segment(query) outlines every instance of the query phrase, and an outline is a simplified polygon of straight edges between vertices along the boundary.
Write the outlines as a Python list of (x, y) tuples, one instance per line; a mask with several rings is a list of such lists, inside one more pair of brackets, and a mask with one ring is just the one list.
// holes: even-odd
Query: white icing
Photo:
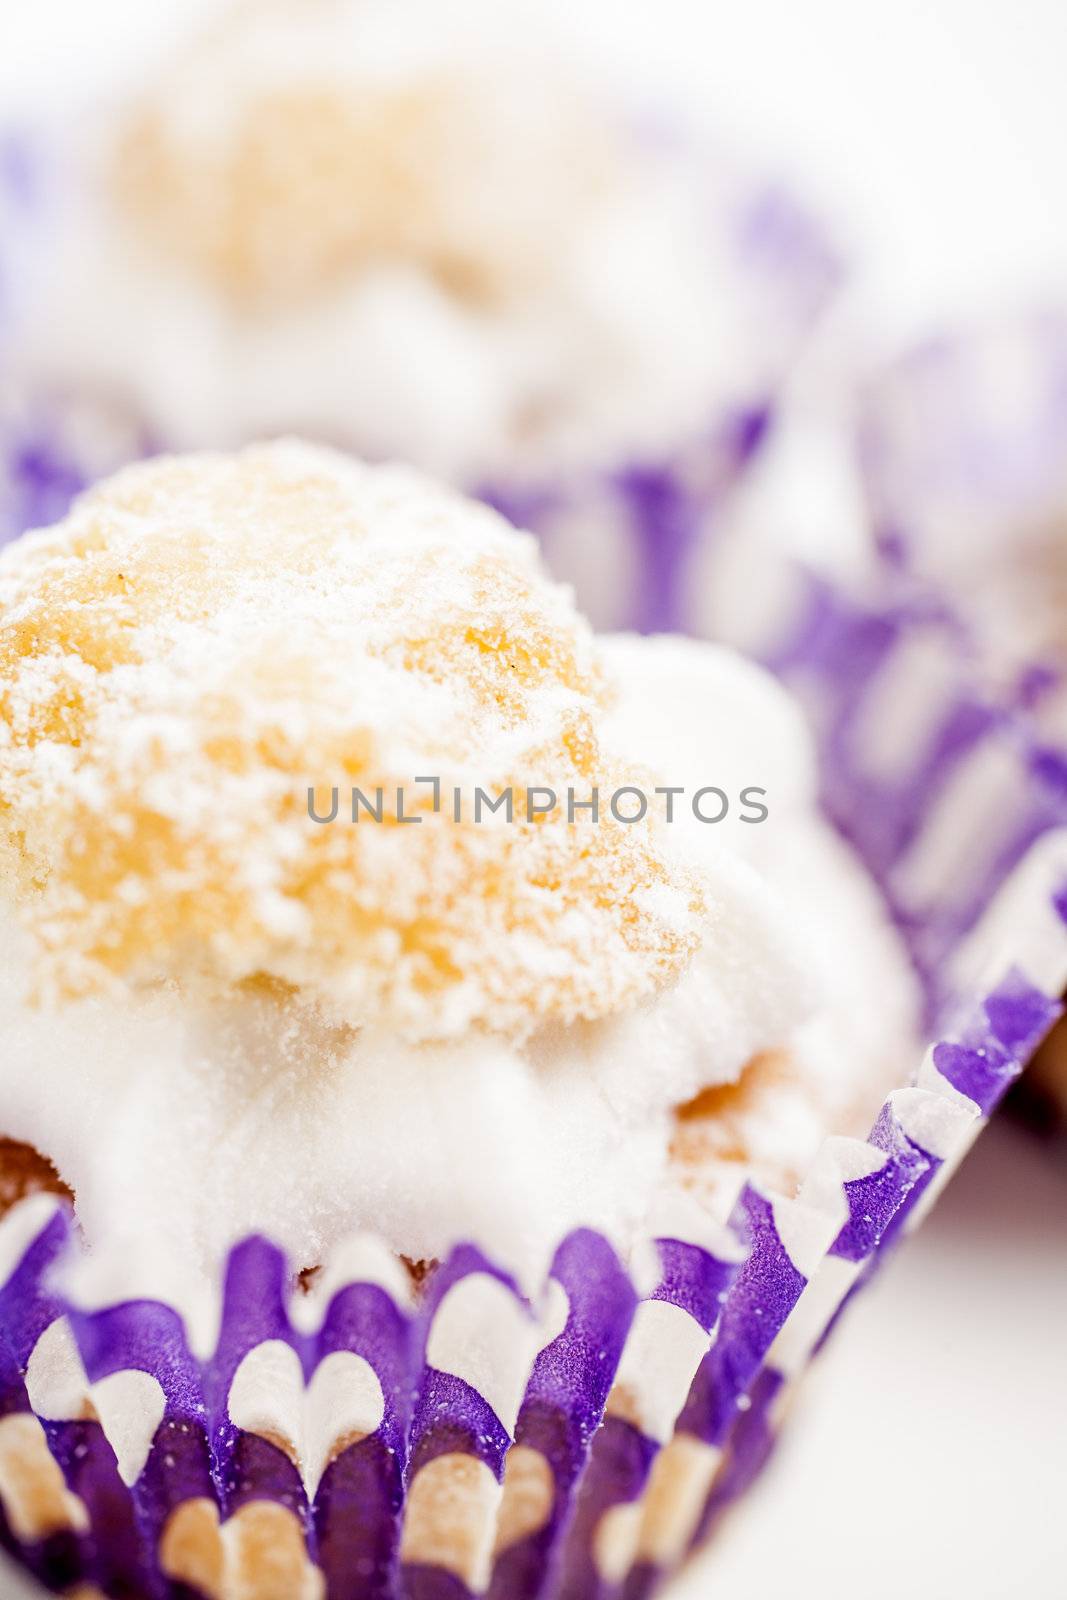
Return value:
[(78, 1000), (50, 1013), (28, 1003), (25, 940), (9, 920), (0, 931), (0, 1097), (3, 1131), (46, 1151), (75, 1191), (81, 1226), (95, 1254), (124, 1260), (131, 1291), (193, 1298), (232, 1241), (254, 1230), (277, 1239), (296, 1267), (316, 1265), (354, 1228), (369, 1229), (412, 1259), (440, 1257), (452, 1243), (471, 1237), (537, 1284), (560, 1237), (578, 1223), (602, 1228), (623, 1247), (640, 1234), (651, 1200), (663, 1189), (672, 1107), (711, 1083), (732, 1081), (756, 1052), (784, 1045), (799, 1059), (804, 1099), (782, 1094), (752, 1134), (753, 1165), (805, 1160), (857, 1093), (879, 1097), (889, 1071), (901, 1082), (909, 1064), (912, 987), (870, 885), (813, 810), (811, 760), (799, 718), (772, 680), (720, 650), (678, 642), (625, 640), (607, 646), (623, 692), (607, 731), (677, 784), (758, 782), (767, 788), (770, 819), (761, 825), (677, 826), (677, 846), (701, 857), (714, 895), (706, 943), (676, 988), (622, 1015), (513, 1042), (482, 1034), (448, 1045), (419, 1046), (367, 1029), (325, 1060), (314, 1051), (317, 1019), (275, 1010), (269, 996), (195, 1005), (170, 994)]
[(848, 847), (817, 813), (815, 756), (801, 710), (766, 672), (727, 650), (674, 637), (647, 640), (618, 636), (601, 643), (624, 692), (605, 733), (624, 747), (641, 751), (649, 765), (691, 790), (712, 781), (733, 796), (749, 784), (767, 789), (768, 820), (755, 824), (742, 821), (738, 806), (718, 825), (701, 825), (684, 806), (675, 833), (703, 855), (711, 870), (727, 851), (741, 855), (783, 898), (791, 936), (800, 938), (815, 993), (830, 998), (788, 1033), (789, 1048), (799, 1068), (795, 1081), (761, 1104), (746, 1133), (757, 1166), (795, 1171), (813, 1158), (828, 1128), (844, 1117), (847, 1132), (865, 1134), (885, 1093), (907, 1080), (912, 1068), (916, 1023), (916, 987), (876, 889)]

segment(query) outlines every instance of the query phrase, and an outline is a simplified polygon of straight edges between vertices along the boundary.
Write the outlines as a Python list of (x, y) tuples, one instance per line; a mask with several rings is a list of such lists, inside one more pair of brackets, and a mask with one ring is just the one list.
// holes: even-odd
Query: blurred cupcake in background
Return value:
[[(544, 34), (534, 14), (468, 0), (459, 7), (377, 0), (262, 0), (227, 12), (126, 105), (58, 137), (41, 155), (31, 260), (3, 335), (10, 384), (56, 406), (57, 435), (72, 397), (124, 412), (156, 448), (219, 447), (292, 429), (379, 458), (406, 458), (500, 504), (547, 540), (556, 572), (575, 579), (595, 621), (660, 626), (674, 622), (686, 556), (761, 436), (778, 389), (838, 272), (822, 230), (780, 189), (708, 143), (641, 115), (590, 81)], [(22, 526), (16, 497), (8, 525)]]

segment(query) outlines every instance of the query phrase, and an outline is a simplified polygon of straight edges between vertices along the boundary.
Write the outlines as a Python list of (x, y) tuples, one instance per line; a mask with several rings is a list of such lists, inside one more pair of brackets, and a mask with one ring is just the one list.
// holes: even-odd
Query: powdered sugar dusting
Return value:
[[(697, 944), (706, 901), (698, 879), (668, 861), (652, 827), (544, 822), (455, 827), (412, 781), (425, 772), (470, 788), (605, 786), (636, 779), (602, 755), (596, 728), (607, 698), (593, 639), (566, 592), (542, 576), (533, 544), (494, 515), (396, 468), (367, 469), (333, 453), (289, 442), (239, 454), (161, 460), (130, 469), (83, 499), (64, 524), (23, 540), (0, 557), (0, 792), (3, 838), (46, 986), (82, 994), (109, 982), (282, 983), (310, 993), (347, 1024), (386, 1026), (412, 1038), (453, 1037), (476, 1025), (519, 1036), (546, 1021), (598, 1017), (647, 995), (682, 972)], [(327, 803), (333, 785), (405, 790), (404, 811), (423, 822), (316, 826), (305, 809), (308, 785)]]

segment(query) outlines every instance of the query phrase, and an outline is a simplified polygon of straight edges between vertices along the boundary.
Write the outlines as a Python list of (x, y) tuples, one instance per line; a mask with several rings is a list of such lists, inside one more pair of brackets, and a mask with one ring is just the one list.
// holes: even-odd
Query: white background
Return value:
[[(787, 1594), (798, 1600), (888, 1600), (909, 1592), (963, 1600), (1061, 1600), (1067, 1587), (1067, 1160), (1003, 1126), (986, 1135), (934, 1218), (849, 1318), (807, 1386), (785, 1443), (765, 1480), (723, 1529), (717, 1547), (685, 1586), (687, 1599), (764, 1600)], [(541, 0), (615, 74), (659, 88), (733, 131), (798, 178), (838, 216), (851, 243), (864, 314), (883, 341), (1047, 293), (1067, 294), (1067, 7), (1062, 0), (580, 0)], [(145, 49), (206, 5), (198, 0), (0, 0), (0, 104), (6, 110), (58, 105), (134, 73)]]

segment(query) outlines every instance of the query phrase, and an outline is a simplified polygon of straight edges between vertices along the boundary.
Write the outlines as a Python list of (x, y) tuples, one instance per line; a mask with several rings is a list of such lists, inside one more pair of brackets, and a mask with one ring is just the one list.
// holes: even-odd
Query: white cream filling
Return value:
[(250, 1232), (264, 1232), (284, 1246), (295, 1269), (318, 1265), (347, 1233), (370, 1228), (411, 1259), (438, 1257), (459, 1240), (474, 1239), (535, 1284), (560, 1238), (577, 1224), (600, 1227), (625, 1251), (665, 1185), (671, 1109), (706, 1085), (734, 1080), (754, 1053), (780, 1045), (793, 1051), (824, 1115), (789, 1095), (751, 1136), (756, 1169), (804, 1161), (847, 1103), (907, 1078), (915, 992), (870, 882), (814, 811), (812, 761), (798, 713), (768, 677), (725, 652), (680, 641), (609, 640), (605, 646), (624, 693), (605, 738), (623, 736), (671, 784), (765, 785), (771, 817), (759, 826), (678, 826), (679, 849), (705, 851), (715, 906), (704, 947), (679, 985), (635, 1012), (514, 1045), (483, 1036), (450, 1046), (411, 1046), (374, 1033), (339, 1032), (306, 1007), (248, 995), (211, 1009), (191, 1006), (177, 994), (81, 1001), (49, 1013), (27, 1003), (27, 951), (10, 917), (0, 931), (0, 1130), (49, 1154), (72, 1189), (89, 1247), (119, 1266), (124, 1290), (194, 1300), (212, 1278), (227, 1247)]
[[(615, 635), (600, 640), (601, 649), (623, 693), (604, 733), (691, 792), (708, 781), (734, 796), (747, 786), (764, 786), (770, 816), (759, 824), (746, 823), (738, 806), (716, 827), (696, 822), (691, 807), (680, 806), (679, 846), (703, 853), (712, 871), (726, 849), (749, 863), (780, 897), (791, 936), (799, 941), (818, 1003), (808, 1016), (797, 1016), (781, 1040), (796, 1066), (793, 1082), (760, 1105), (744, 1126), (753, 1171), (770, 1181), (806, 1166), (829, 1131), (865, 1135), (887, 1091), (909, 1081), (917, 1063), (918, 985), (897, 934), (890, 925), (881, 896), (854, 854), (818, 812), (815, 754), (800, 710), (767, 674), (730, 650), (672, 636), (649, 639)], [(734, 1174), (720, 1191), (726, 1204), (734, 1187)]]

